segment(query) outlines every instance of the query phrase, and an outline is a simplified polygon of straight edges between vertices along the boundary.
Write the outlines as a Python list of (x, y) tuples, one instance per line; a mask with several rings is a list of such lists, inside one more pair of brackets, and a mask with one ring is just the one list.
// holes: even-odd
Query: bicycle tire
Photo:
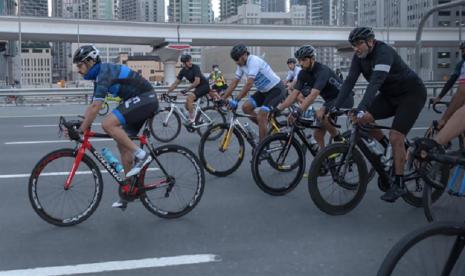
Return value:
[[(196, 117), (195, 122), (197, 124), (203, 124), (203, 120), (208, 118), (204, 118), (203, 113), (207, 114), (211, 121), (212, 120), (208, 125), (203, 127), (197, 128), (197, 132), (201, 137), (209, 127), (213, 125), (222, 124), (226, 123), (226, 119), (224, 113), (220, 111), (215, 107), (212, 106), (202, 107), (202, 112), (199, 112)], [(211, 137), (211, 139), (216, 139), (213, 137)], [(216, 114), (213, 116), (211, 115)]]
[[(335, 160), (334, 156), (341, 156), (348, 150), (349, 146), (348, 144), (340, 143), (335, 143), (327, 146), (316, 155), (310, 167), (308, 178), (308, 189), (311, 199), (320, 210), (330, 215), (343, 215), (353, 210), (361, 201), (366, 191), (368, 178), (366, 164), (363, 156), (357, 148), (353, 148), (352, 155), (352, 163), (356, 163), (359, 174), (359, 178), (358, 185), (341, 181), (344, 183), (337, 183), (337, 186), (342, 187), (343, 191), (352, 190), (356, 191), (354, 195), (347, 203), (337, 205), (327, 201), (322, 195), (318, 187), (319, 183), (318, 178), (320, 176), (325, 176), (329, 173), (333, 173), (332, 169), (336, 168), (337, 164), (334, 164)], [(332, 175), (330, 179), (334, 179)]]
[[(412, 248), (422, 242), (436, 236), (459, 236), (465, 239), (465, 226), (463, 222), (440, 222), (427, 225), (416, 230), (405, 236), (393, 246), (386, 256), (377, 273), (378, 276), (389, 276), (393, 275), (394, 270), (400, 266), (401, 260)], [(434, 249), (430, 252), (425, 252), (425, 260), (421, 261), (422, 265), (437, 261), (432, 254), (435, 254)], [(416, 272), (418, 271), (410, 271), (410, 273), (405, 271), (395, 275), (413, 275), (412, 272)], [(463, 269), (460, 274), (450, 274), (453, 275), (464, 275), (465, 269)], [(405, 262), (412, 266), (412, 261), (403, 261)], [(417, 275), (425, 275), (424, 272), (419, 272)], [(441, 275), (439, 274), (430, 274), (433, 275)]]
[[(280, 169), (281, 165), (278, 164), (270, 151), (271, 144), (276, 141), (279, 141), (279, 145), (287, 145), (289, 140), (288, 134), (284, 133), (278, 133), (271, 136), (267, 137), (255, 148), (251, 165), (253, 178), (260, 189), (266, 193), (275, 196), (282, 196), (292, 191), (300, 183), (305, 171), (305, 162), (306, 164), (305, 156), (302, 150), (302, 146), (297, 139), (291, 139), (291, 146), (295, 151), (297, 158), (287, 169)], [(276, 177), (284, 177), (286, 173), (290, 173), (297, 168), (296, 174), (288, 183), (284, 183), (284, 181), (278, 181)], [(271, 168), (259, 169), (260, 164), (264, 164), (262, 157), (265, 150), (267, 153), (266, 164), (269, 164)], [(273, 169), (277, 172), (277, 174), (273, 174), (269, 181), (265, 179), (268, 178), (261, 174), (272, 171), (270, 170)], [(282, 150), (278, 153), (278, 158), (284, 154)], [(275, 183), (279, 183), (281, 187), (275, 187)]]
[[(181, 130), (181, 119), (174, 109), (170, 116), (171, 107), (167, 107), (167, 108), (160, 110), (154, 114), (154, 116), (150, 119), (149, 124), (150, 131), (154, 138), (159, 141), (165, 143), (169, 142), (175, 139), (179, 134)], [(172, 126), (172, 130), (168, 129)]]
[[(162, 186), (149, 190), (144, 191), (141, 195), (140, 199), (144, 207), (152, 213), (160, 217), (169, 219), (181, 217), (193, 210), (199, 202), (203, 194), (205, 183), (205, 175), (203, 169), (199, 160), (193, 152), (186, 148), (178, 145), (171, 144), (163, 145), (154, 149), (155, 157), (161, 164), (168, 174), (175, 179), (172, 185)], [(169, 205), (176, 203), (180, 203), (181, 194), (181, 190), (186, 189), (185, 185), (190, 185), (194, 184), (193, 193), (187, 202), (175, 210), (165, 206), (162, 202), (169, 197), (174, 200), (170, 201)], [(145, 186), (148, 168), (152, 166), (154, 170), (149, 174), (157, 179), (164, 176), (159, 168), (157, 169), (158, 163), (154, 160), (144, 168), (139, 175), (139, 183)], [(195, 172), (195, 176), (183, 177), (190, 169), (182, 165), (187, 164), (191, 166)], [(174, 160), (173, 153), (180, 155), (185, 158), (181, 160)], [(155, 191), (163, 193), (159, 198), (152, 196)], [(163, 155), (171, 155), (168, 157), (163, 157)], [(170, 161), (171, 166), (166, 165)], [(190, 187), (186, 190), (192, 190)]]
[(109, 111), (109, 104), (105, 101), (102, 105), (102, 106), (98, 112), (99, 115), (102, 116), (106, 115)]
[[(218, 144), (213, 148), (217, 150), (218, 153), (222, 153), (221, 148), (221, 144), (229, 133), (230, 124), (219, 124), (209, 127), (202, 136), (200, 141), (198, 150), (201, 163), (207, 172), (213, 175), (220, 177), (224, 177), (229, 175), (236, 171), (240, 166), (244, 158), (245, 149), (244, 140), (242, 136), (239, 131), (234, 127), (229, 135), (231, 135), (230, 139), (236, 139), (238, 146), (238, 150), (233, 152), (231, 150), (233, 156), (237, 156), (237, 160), (233, 161), (231, 166), (226, 166), (223, 168), (219, 168), (218, 162), (210, 162), (209, 157), (213, 155), (206, 152), (207, 148), (211, 148), (212, 147), (206, 147), (207, 142), (213, 141)], [(221, 160), (228, 160), (227, 155), (221, 154)], [(223, 153), (227, 152), (230, 148), (231, 140), (227, 148)], [(220, 137), (215, 132), (221, 133)], [(217, 138), (215, 139), (209, 138), (212, 136)]]
[[(45, 185), (47, 176), (60, 176), (60, 172), (43, 172), (50, 163), (60, 158), (69, 157), (71, 162), (59, 169), (70, 170), (76, 156), (76, 151), (73, 149), (66, 148), (56, 150), (44, 156), (35, 166), (32, 171), (29, 179), (28, 192), (30, 202), (34, 210), (42, 219), (51, 224), (58, 226), (71, 226), (81, 223), (90, 217), (94, 212), (98, 206), (101, 200), (103, 189), (103, 183), (101, 174), (99, 169), (95, 162), (88, 156), (84, 155), (78, 170), (82, 170), (85, 164), (91, 173), (81, 171), (82, 174), (88, 174), (94, 177), (95, 187), (90, 189), (93, 193), (89, 205), (82, 211), (70, 217), (62, 218), (51, 212), (46, 204), (43, 196), (39, 196), (42, 184)], [(79, 192), (78, 190), (81, 186), (72, 185), (67, 191), (62, 188), (68, 174), (62, 173), (63, 178), (57, 186), (58, 190), (62, 189), (62, 197), (72, 198), (74, 191)], [(79, 172), (74, 176), (73, 183), (77, 183), (75, 178), (79, 176)], [(42, 175), (45, 181), (40, 180)], [(68, 203), (71, 201), (62, 201)], [(90, 181), (85, 181), (86, 184)], [(61, 211), (63, 212), (64, 207)]]

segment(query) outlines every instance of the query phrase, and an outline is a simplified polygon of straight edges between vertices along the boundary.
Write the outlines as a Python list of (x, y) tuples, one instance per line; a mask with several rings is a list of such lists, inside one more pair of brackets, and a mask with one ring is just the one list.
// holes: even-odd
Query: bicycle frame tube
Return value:
[(77, 154), (69, 174), (65, 182), (64, 189), (68, 190), (79, 166), (82, 159), (85, 153), (86, 149), (90, 149), (91, 146), (89, 140), (89, 132), (91, 132), (87, 130), (84, 135), (84, 139), (80, 146), (78, 147)]

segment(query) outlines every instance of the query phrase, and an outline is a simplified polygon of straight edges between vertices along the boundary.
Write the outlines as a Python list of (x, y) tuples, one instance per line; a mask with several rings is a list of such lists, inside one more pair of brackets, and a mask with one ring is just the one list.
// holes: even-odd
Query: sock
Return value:
[(405, 187), (404, 186), (403, 179), (403, 175), (396, 175), (398, 174), (395, 175), (394, 184), (401, 188)]
[(145, 157), (146, 153), (145, 151), (140, 148), (138, 148), (134, 153), (135, 157), (138, 159), (143, 159)]
[(379, 141), (384, 148), (387, 148), (389, 144), (389, 140), (386, 136), (382, 136), (384, 137)]

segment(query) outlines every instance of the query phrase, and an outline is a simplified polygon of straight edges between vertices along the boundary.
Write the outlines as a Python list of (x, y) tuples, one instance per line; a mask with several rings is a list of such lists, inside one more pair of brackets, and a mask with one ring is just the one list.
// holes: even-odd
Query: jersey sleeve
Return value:
[(248, 62), (247, 68), (248, 66), (248, 73), (247, 78), (251, 78), (255, 79), (260, 70), (260, 66), (259, 61), (258, 59), (251, 58)]
[(239, 80), (242, 78), (243, 74), (243, 72), (239, 66), (238, 65), (235, 73), (235, 78)]
[(350, 95), (361, 73), (361, 67), (359, 58), (355, 55), (354, 55), (352, 60), (350, 70), (349, 68), (349, 73), (347, 77), (344, 81), (334, 105), (335, 107), (339, 108)]
[(182, 69), (178, 74), (177, 78), (178, 80), (182, 80), (184, 76), (184, 69)]
[(326, 67), (323, 67), (321, 71), (316, 75), (315, 83), (314, 84), (313, 89), (318, 89), (316, 90), (322, 91), (327, 84), (329, 79), (330, 73), (330, 69)]

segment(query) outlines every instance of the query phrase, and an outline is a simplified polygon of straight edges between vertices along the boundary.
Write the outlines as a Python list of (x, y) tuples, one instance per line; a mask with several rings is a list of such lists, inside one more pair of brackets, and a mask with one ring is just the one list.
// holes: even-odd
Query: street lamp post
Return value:
[(18, 0), (17, 4), (18, 8), (18, 16), (19, 22), (18, 20), (19, 34), (19, 44), (18, 48), (19, 64), (19, 86), (21, 89), (22, 81), (22, 43), (21, 24), (21, 0)]

